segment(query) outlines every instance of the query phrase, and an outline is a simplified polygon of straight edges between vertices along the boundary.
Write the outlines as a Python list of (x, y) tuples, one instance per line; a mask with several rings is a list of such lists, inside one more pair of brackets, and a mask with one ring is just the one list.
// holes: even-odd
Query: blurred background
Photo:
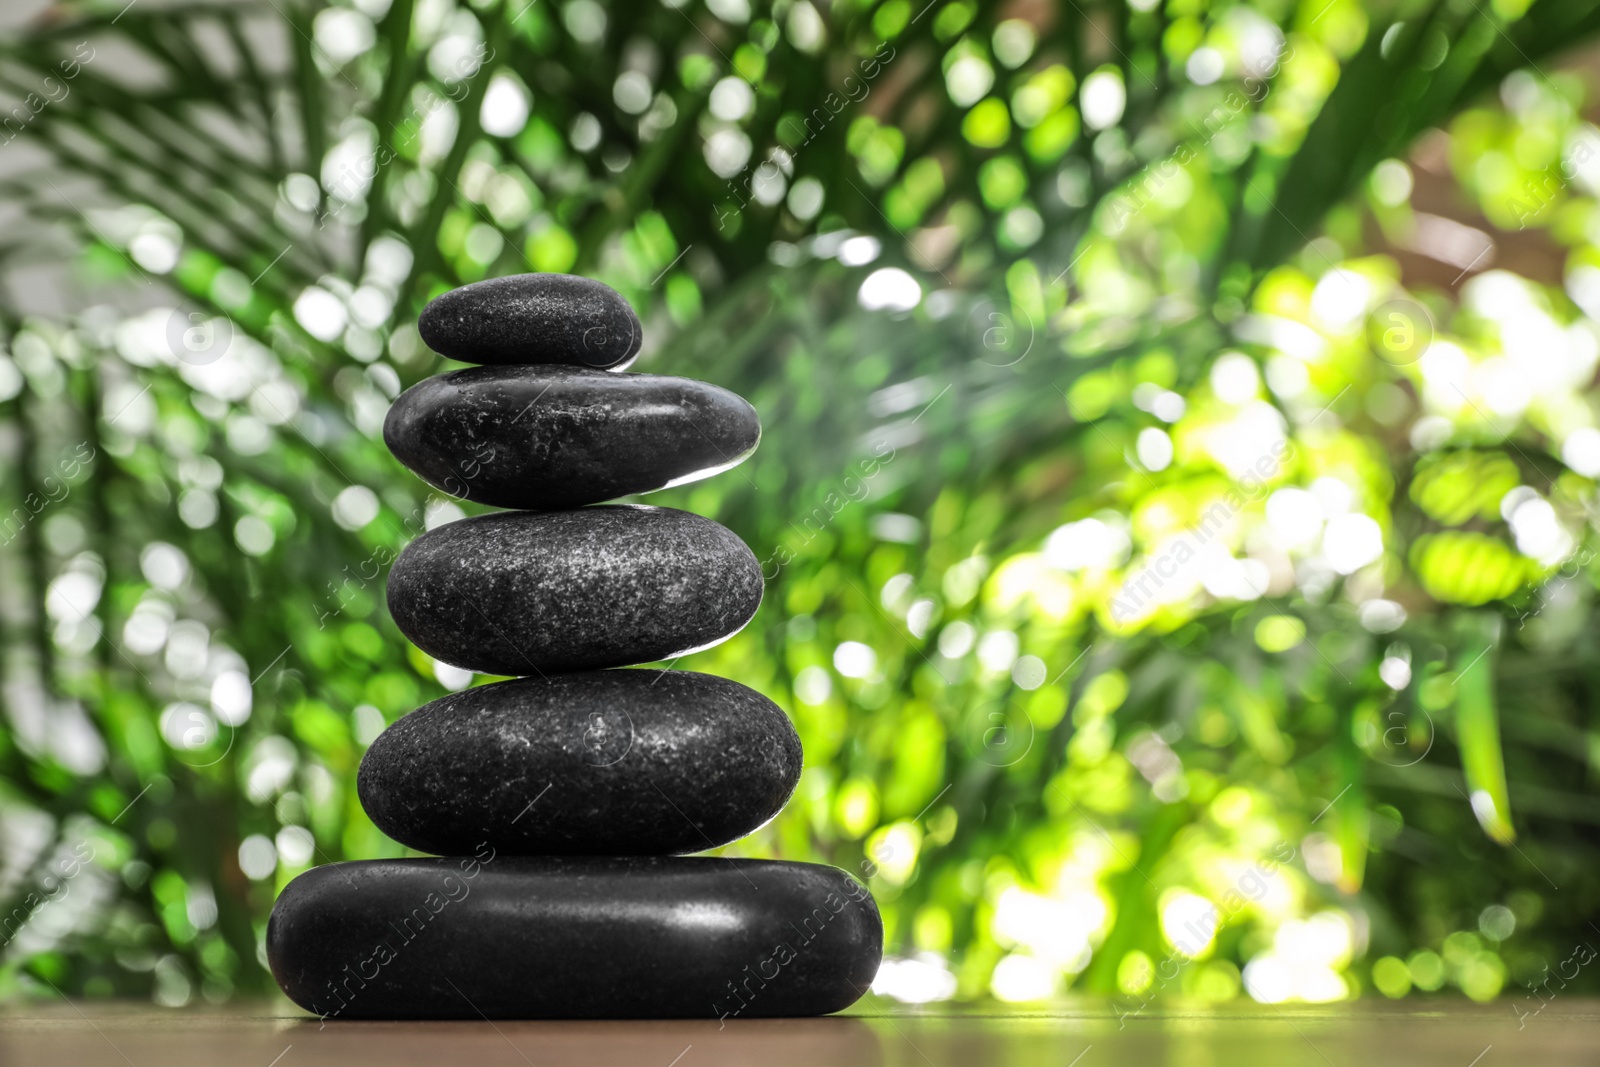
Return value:
[(132, 996), (172, 1006), (272, 993), (261, 941), (275, 895), (312, 864), (404, 854), (362, 814), (353, 785), (362, 750), (390, 722), (443, 693), (492, 680), (434, 663), (403, 641), (383, 606), (387, 561), (418, 532), (474, 510), (433, 493), (386, 453), (378, 429), (398, 391), (449, 366), (419, 343), (416, 312), (446, 287), (525, 270), (589, 274), (623, 291), (646, 326), (639, 370), (708, 379), (751, 398), (766, 426), (762, 449), (736, 471), (649, 498), (718, 518), (755, 548), (768, 582), (760, 615), (733, 640), (676, 664), (752, 684), (793, 715), (808, 767), (783, 816), (722, 854), (830, 861), (870, 882), (889, 938), (876, 995), (906, 1002), (1102, 994), (1132, 1012), (1154, 997), (1320, 1001), (1448, 995), (1504, 1000), (1524, 1021), (1554, 997), (1599, 988), (1600, 806), (1595, 627), (1600, 328), (1600, 5), (1583, 0), (775, 0), (282, 0), (7, 3), (0, 66), (0, 995)]

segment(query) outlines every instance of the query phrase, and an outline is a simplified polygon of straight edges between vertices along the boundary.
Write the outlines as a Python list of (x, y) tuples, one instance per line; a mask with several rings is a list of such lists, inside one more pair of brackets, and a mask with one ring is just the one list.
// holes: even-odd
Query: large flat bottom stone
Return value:
[(300, 875), (281, 893), (268, 924), (267, 947), (272, 972), (285, 993), (304, 1009), (327, 1018), (737, 1018), (818, 1015), (841, 1010), (867, 990), (881, 961), (883, 924), (867, 889), (837, 867), (777, 861), (684, 857), (577, 858), (501, 856), (485, 846), (468, 858), (359, 861), (326, 865)]

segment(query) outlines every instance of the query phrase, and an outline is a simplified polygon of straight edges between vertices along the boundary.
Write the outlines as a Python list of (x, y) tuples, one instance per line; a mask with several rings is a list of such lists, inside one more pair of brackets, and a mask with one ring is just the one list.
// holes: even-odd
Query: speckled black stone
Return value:
[(778, 813), (791, 795), (802, 771), (802, 751), (798, 736), (784, 713), (766, 697), (734, 681), (695, 672), (639, 669), (587, 672), (518, 679), (447, 695), (405, 716), (380, 735), (362, 759), (358, 779), (360, 802), (379, 829), (416, 850), (446, 855), (465, 853), (484, 840), (502, 854), (635, 855), (697, 852), (725, 844), (755, 830)]
[(460, 361), (484, 364), (561, 364), (620, 370), (636, 357), (642, 340), (640, 322), (622, 295), (599, 281), (572, 275), (552, 274), (523, 274), (479, 281), (444, 293), (424, 307), (417, 326), (423, 341), (437, 353)]
[(516, 858), (483, 847), (466, 859), (411, 859), (335, 863), (300, 874), (279, 896), (268, 925), (266, 941), (270, 969), (287, 995), (306, 1010), (331, 1018), (740, 1018), (821, 1014), (841, 1010), (865, 992), (881, 961), (883, 924), (867, 889), (838, 868), (792, 862), (705, 858)]
[(706, 383), (675, 377), (613, 373), (573, 367), (478, 367), (432, 377), (410, 388), (389, 408), (383, 435), (392, 453), (426, 482), (452, 495), (494, 506), (523, 509), (571, 508), (692, 481), (739, 463), (754, 450), (760, 438), (760, 421), (752, 405), (733, 393)]
[(741, 629), (757, 611), (762, 595), (761, 569), (754, 555), (734, 533), (709, 519), (678, 510), (635, 505), (614, 505), (563, 511), (501, 513), (468, 518), (438, 527), (415, 539), (398, 557), (388, 577), (387, 600), (394, 621), (410, 640), (437, 660), (485, 674), (521, 675), (605, 668), (667, 659), (717, 643)]

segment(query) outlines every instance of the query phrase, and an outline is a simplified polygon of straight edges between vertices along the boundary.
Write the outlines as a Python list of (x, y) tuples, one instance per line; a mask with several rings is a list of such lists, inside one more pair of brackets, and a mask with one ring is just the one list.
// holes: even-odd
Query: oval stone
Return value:
[(424, 306), (417, 323), (422, 340), (434, 351), (449, 358), (478, 364), (563, 364), (620, 370), (636, 357), (642, 341), (641, 326), (631, 307), (619, 293), (599, 281), (572, 275), (537, 273), (502, 277), (472, 283), (442, 294)]
[(882, 959), (882, 922), (867, 888), (836, 867), (792, 862), (694, 857), (569, 858), (504, 857), (485, 845), (466, 858), (359, 861), (323, 865), (300, 875), (282, 891), (268, 923), (266, 945), (270, 968), (283, 991), (301, 1007), (326, 1018), (694, 1018), (723, 1019), (824, 1014), (844, 1009), (866, 991)]
[(754, 554), (734, 533), (714, 521), (683, 511), (639, 505), (610, 505), (565, 511), (500, 513), (446, 523), (416, 538), (398, 557), (388, 577), (387, 598), (392, 616), (403, 633), (424, 652), (451, 665), (487, 674), (521, 675), (607, 668), (671, 658), (714, 645), (737, 632), (752, 618), (762, 599), (762, 572)]
[(505, 508), (542, 509), (577, 507), (696, 480), (736, 465), (753, 452), (762, 432), (755, 408), (738, 396), (714, 385), (677, 377), (610, 373), (571, 366), (479, 367), (429, 378), (408, 389), (392, 404), (384, 424), (384, 440), (397, 458), (426, 482), (456, 497)]
[(800, 740), (786, 715), (769, 699), (737, 682), (701, 673), (639, 669), (587, 672), (517, 679), (449, 694), (401, 718), (374, 741), (361, 762), (357, 785), (361, 803), (379, 830), (416, 850), (446, 855), (466, 853), (482, 841), (504, 854), (625, 855), (688, 853), (720, 846), (748, 834), (775, 816), (791, 796), (803, 768)]

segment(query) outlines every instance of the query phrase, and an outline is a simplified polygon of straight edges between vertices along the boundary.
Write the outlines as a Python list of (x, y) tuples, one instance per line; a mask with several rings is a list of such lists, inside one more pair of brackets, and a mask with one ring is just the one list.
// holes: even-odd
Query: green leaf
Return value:
[(1484, 831), (1499, 844), (1511, 844), (1516, 838), (1511, 813), (1493, 677), (1498, 620), (1480, 616), (1473, 628), (1479, 631), (1479, 636), (1465, 644), (1457, 654), (1456, 699), (1455, 707), (1457, 736), (1472, 809)]

